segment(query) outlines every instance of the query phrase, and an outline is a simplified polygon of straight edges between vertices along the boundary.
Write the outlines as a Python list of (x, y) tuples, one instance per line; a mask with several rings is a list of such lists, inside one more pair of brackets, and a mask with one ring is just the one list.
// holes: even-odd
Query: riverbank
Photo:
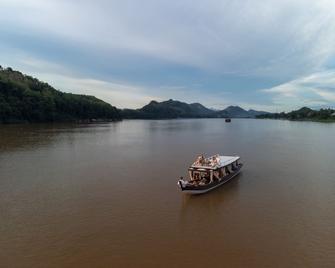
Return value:
[(308, 118), (304, 119), (295, 119), (279, 118), (255, 118), (258, 119), (263, 120), (261, 119), (268, 120), (282, 120), (294, 122), (311, 122), (328, 123), (335, 123), (335, 118), (333, 119), (306, 119)]

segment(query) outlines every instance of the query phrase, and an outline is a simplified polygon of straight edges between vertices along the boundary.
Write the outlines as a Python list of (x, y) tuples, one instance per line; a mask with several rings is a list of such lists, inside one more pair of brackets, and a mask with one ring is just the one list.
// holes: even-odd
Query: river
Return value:
[[(245, 119), (233, 119), (230, 124), (221, 119), (187, 119), (181, 120), (127, 120), (120, 122), (104, 124), (54, 124), (0, 125), (0, 267), (335, 267), (335, 124)], [(182, 194), (177, 187), (177, 179), (181, 176), (187, 176), (187, 167), (200, 152), (209, 155), (219, 153), (227, 155), (240, 155), (244, 164), (241, 174), (225, 185), (205, 195), (189, 196)]]

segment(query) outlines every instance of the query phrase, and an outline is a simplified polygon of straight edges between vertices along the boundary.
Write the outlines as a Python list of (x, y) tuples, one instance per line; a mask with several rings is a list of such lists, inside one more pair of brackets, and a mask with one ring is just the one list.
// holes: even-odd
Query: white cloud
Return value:
[[(135, 85), (131, 85), (125, 82), (119, 81), (109, 81), (101, 80), (89, 77), (83, 77), (60, 65), (20, 54), (19, 59), (15, 63), (10, 65), (12, 67), (19, 70), (24, 73), (37, 78), (42, 81), (47, 82), (57, 89), (66, 92), (70, 92), (76, 94), (92, 95), (105, 101), (119, 108), (137, 108), (141, 107), (154, 99), (159, 101), (161, 98), (157, 96), (153, 96), (149, 94), (147, 89), (143, 87)], [(4, 67), (9, 66), (7, 63)]]
[(255, 0), (247, 1), (228, 1), (210, 0), (205, 2), (188, 0), (180, 1), (147, 0), (139, 1), (112, 1), (102, 0), (93, 2), (85, 0), (78, 1), (52, 0), (47, 1), (35, 0), (5, 0), (0, 3), (0, 23), (11, 24), (27, 29), (27, 34), (31, 31), (47, 36), (57, 36), (67, 42), (71, 41), (108, 54), (120, 50), (193, 66), (223, 73), (245, 74), (278, 77), (291, 77), (316, 71), (335, 53), (335, 2), (330, 0), (264, 1)]
[(48, 74), (41, 74), (40, 77), (48, 81), (51, 81), (58, 86), (58, 88), (64, 91), (79, 94), (92, 95), (105, 101), (119, 108), (137, 108), (141, 107), (146, 104), (153, 99), (157, 100), (161, 100), (159, 97), (147, 95), (144, 88), (136, 86), (125, 84), (115, 83), (107, 81), (93, 79), (87, 78), (70, 77), (62, 75)]
[(335, 103), (335, 91), (332, 92), (327, 90), (318, 89), (314, 89), (314, 92), (323, 98), (328, 102), (330, 102)]
[(263, 92), (270, 93), (274, 95), (273, 100), (274, 105), (281, 108), (285, 110), (289, 110), (297, 108), (299, 106), (335, 106), (335, 70), (328, 70), (326, 71), (319, 72), (303, 77), (299, 78), (283, 84), (271, 88), (260, 90)]
[[(57, 89), (66, 92), (78, 94), (92, 95), (109, 103), (119, 108), (140, 108), (147, 104), (152, 100), (161, 101), (173, 99), (189, 103), (199, 102), (210, 108), (223, 109), (232, 104), (231, 96), (231, 92), (224, 92), (216, 94), (209, 94), (201, 90), (196, 90), (182, 85), (168, 86), (160, 86), (157, 90), (160, 95), (151, 95), (152, 89), (145, 87), (136, 85), (132, 85), (122, 81), (109, 81), (101, 80), (89, 77), (84, 77), (63, 66), (29, 56), (23, 53), (19, 53), (20, 57), (10, 65), (6, 64), (2, 67), (10, 66), (26, 74), (30, 75), (50, 84)], [(270, 106), (250, 103), (234, 103), (246, 108), (270, 110)]]
[[(81, 61), (70, 55), (66, 55), (73, 68), (66, 68), (62, 62), (61, 55), (52, 57), (62, 65), (50, 64), (45, 54), (52, 53), (52, 45), (42, 53), (38, 54), (36, 43), (43, 42), (42, 48), (48, 47), (49, 41), (66, 46), (75, 47), (92, 58), (96, 55), (107, 58), (114, 55), (120, 62), (103, 63), (113, 65), (113, 70), (117, 69), (117, 64), (127, 64), (123, 57), (137, 57), (149, 65), (152, 59), (161, 63), (175, 63), (180, 66), (191, 66), (217, 77), (221, 76), (247, 78), (261, 77), (273, 81), (289, 81), (261, 92), (273, 93), (273, 106), (288, 109), (303, 105), (322, 105), (334, 102), (332, 85), (335, 81), (334, 71), (323, 71), (327, 63), (335, 56), (335, 2), (331, 0), (281, 0), (250, 0), (246, 1), (212, 0), (205, 1), (195, 0), (168, 1), (162, 0), (145, 0), (141, 1), (129, 0), (99, 0), (95, 1), (83, 0), (0, 0), (0, 32), (22, 35), (28, 40), (34, 40), (34, 50), (23, 45), (20, 47), (35, 55), (27, 59), (11, 51), (7, 47), (15, 47), (20, 38), (9, 40), (2, 39), (0, 53), (2, 62), (51, 83), (62, 90), (95, 95), (120, 107), (140, 107), (151, 99), (177, 98), (189, 102), (197, 101), (213, 107), (221, 107), (239, 101), (231, 95), (210, 95), (218, 90), (211, 90), (202, 79), (191, 81), (205, 84), (198, 90), (192, 89), (191, 85), (173, 85), (162, 78), (156, 91), (135, 82), (130, 72), (122, 82), (109, 76), (101, 80), (93, 75), (80, 73)], [(268, 109), (269, 105), (260, 103), (252, 105), (252, 96), (249, 101), (245, 98), (239, 104)], [(142, 62), (137, 61), (132, 70), (140, 69)], [(233, 91), (229, 86), (222, 84), (223, 91)], [(144, 79), (152, 86), (148, 72)], [(257, 103), (257, 91), (253, 100)]]

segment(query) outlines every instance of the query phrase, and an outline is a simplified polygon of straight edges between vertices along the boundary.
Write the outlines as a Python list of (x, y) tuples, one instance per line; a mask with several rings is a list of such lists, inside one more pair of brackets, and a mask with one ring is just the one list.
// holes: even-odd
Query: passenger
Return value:
[(212, 161), (212, 166), (214, 166), (218, 165), (218, 161), (216, 156), (213, 156), (211, 160), (212, 160), (211, 163)]
[(200, 165), (201, 163), (201, 156), (202, 155), (198, 156), (195, 162), (195, 165)]
[(213, 174), (213, 178), (217, 179), (215, 180), (220, 180), (220, 172), (218, 171), (214, 171)]
[(195, 173), (191, 181), (193, 182), (197, 182), (199, 179), (199, 174)]
[(209, 159), (205, 159), (204, 157), (203, 161), (203, 165), (206, 166), (210, 166), (211, 164), (211, 160)]
[(219, 177), (223, 177), (226, 176), (225, 169), (222, 167), (220, 170), (221, 176)]

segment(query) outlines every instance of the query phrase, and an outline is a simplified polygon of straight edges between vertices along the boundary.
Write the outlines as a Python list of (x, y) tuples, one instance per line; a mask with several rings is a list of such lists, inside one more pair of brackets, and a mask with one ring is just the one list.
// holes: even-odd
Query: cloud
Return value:
[(293, 80), (283, 84), (271, 88), (260, 90), (266, 93), (270, 93), (274, 95), (273, 100), (274, 104), (287, 110), (298, 107), (296, 105), (305, 106), (335, 106), (335, 70), (326, 70)]
[(75, 42), (90, 49), (99, 50), (106, 54), (125, 51), (199, 68), (218, 72), (245, 75), (264, 75), (283, 78), (316, 70), (334, 54), (335, 23), (335, 3), (331, 1), (318, 1), (306, 0), (290, 1), (286, 0), (280, 1), (221, 1), (217, 0), (201, 1), (179, 1), (173, 2), (160, 0), (126, 1), (79, 1), (51, 0), (47, 1), (33, 0), (21, 0), (9, 1), (2, 1), (1, 21), (6, 24), (10, 23), (41, 35), (57, 37), (67, 42)]
[[(37, 59), (60, 66), (47, 66), (45, 73), (31, 66), (27, 71), (34, 72), (37, 76), (63, 88), (79, 89), (72, 79), (79, 79), (78, 84), (92, 95), (96, 94), (106, 97), (111, 96), (121, 103), (117, 106), (136, 107), (149, 98), (163, 99), (168, 98), (178, 98), (188, 101), (200, 101), (216, 107), (231, 104), (245, 103), (260, 107), (296, 107), (304, 103), (330, 103), (332, 99), (332, 89), (329, 82), (325, 85), (313, 86), (301, 78), (312, 79), (315, 73), (318, 81), (334, 78), (325, 74), (325, 68), (330, 65), (335, 53), (335, 2), (331, 0), (279, 0), (264, 1), (254, 0), (243, 1), (213, 0), (204, 1), (196, 0), (169, 1), (161, 0), (145, 0), (141, 1), (127, 0), (99, 0), (95, 1), (83, 0), (2, 0), (0, 4), (0, 35), (2, 36), (0, 54), (1, 60), (6, 59), (6, 65), (14, 66), (21, 56), (14, 49), (20, 50), (32, 59)], [(99, 88), (104, 92), (111, 91), (109, 96), (99, 93)], [(264, 92), (271, 92), (275, 96), (271, 99)], [(269, 88), (273, 91), (257, 91), (261, 88)], [(108, 84), (95, 83), (102, 80)], [(115, 104), (114, 99), (107, 99)]]
[(126, 84), (116, 83), (111, 82), (102, 80), (90, 79), (91, 78), (72, 77), (61, 75), (49, 74), (44, 75), (40, 75), (46, 80), (53, 81), (53, 83), (57, 84), (59, 89), (68, 92), (79, 94), (92, 95), (105, 101), (119, 108), (138, 108), (143, 106), (153, 99), (160, 101), (161, 99), (160, 97), (147, 95), (144, 89), (140, 87)]
[(42, 60), (30, 57), (24, 55), (20, 55), (20, 59), (15, 64), (15, 68), (26, 74), (36, 77), (40, 80), (47, 82), (59, 90), (76, 94), (92, 95), (120, 108), (137, 108), (141, 107), (154, 99), (159, 101), (162, 99), (157, 96), (153, 96), (148, 93), (148, 89), (137, 85), (133, 85), (120, 81), (111, 81), (101, 80), (76, 74), (69, 69), (67, 69), (60, 65)]
[(335, 103), (335, 92), (331, 92), (326, 90), (318, 89), (314, 89), (314, 91), (316, 94), (320, 96), (328, 102), (333, 103)]

